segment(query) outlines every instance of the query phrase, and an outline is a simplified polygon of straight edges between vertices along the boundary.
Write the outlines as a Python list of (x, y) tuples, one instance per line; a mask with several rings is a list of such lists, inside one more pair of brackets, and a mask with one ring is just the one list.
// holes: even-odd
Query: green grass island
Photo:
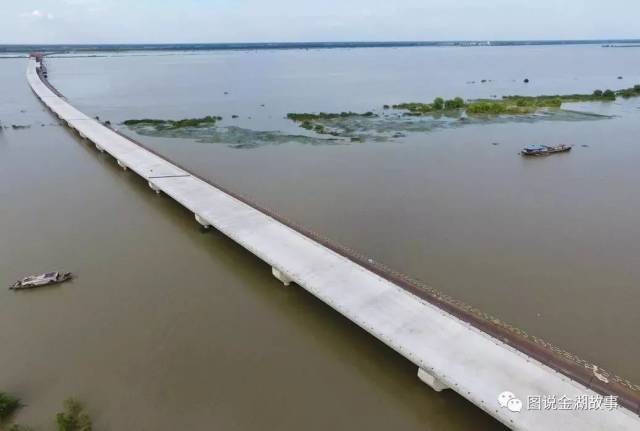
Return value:
[[(505, 96), (500, 99), (477, 99), (466, 102), (460, 97), (448, 100), (438, 97), (431, 103), (421, 103), (417, 102), (396, 104), (391, 106), (395, 109), (408, 111), (406, 115), (428, 115), (440, 112), (453, 111), (465, 111), (467, 115), (484, 114), (498, 115), (503, 114), (515, 115), (532, 113), (542, 108), (560, 108), (563, 103), (580, 102), (602, 102), (615, 101), (618, 96), (628, 98), (640, 96), (640, 84), (633, 87), (619, 90), (596, 90), (589, 94), (548, 95), (534, 96), (525, 96), (517, 95)], [(385, 105), (386, 109), (390, 105)]]
[[(580, 102), (608, 102), (615, 101), (617, 97), (629, 98), (640, 96), (640, 84), (629, 88), (617, 90), (595, 90), (589, 94), (544, 95), (538, 96), (530, 96), (514, 95), (504, 96), (500, 99), (475, 99), (466, 101), (459, 96), (449, 100), (437, 96), (431, 103), (417, 102), (408, 102), (392, 105), (386, 104), (382, 107), (385, 112), (391, 110), (402, 111), (402, 116), (434, 116), (444, 114), (449, 114), (473, 116), (502, 115), (525, 115), (534, 113), (542, 109), (560, 109), (563, 103)], [(349, 112), (331, 113), (321, 112), (319, 113), (288, 113), (287, 118), (295, 122), (302, 128), (318, 133), (341, 137), (348, 137), (340, 128), (339, 121), (354, 118), (371, 118), (379, 116), (372, 112), (359, 113)]]

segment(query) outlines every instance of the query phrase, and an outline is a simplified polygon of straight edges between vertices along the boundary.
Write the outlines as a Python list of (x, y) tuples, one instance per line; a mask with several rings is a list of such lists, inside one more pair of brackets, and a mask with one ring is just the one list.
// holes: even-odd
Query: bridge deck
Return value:
[[(36, 95), (59, 117), (98, 147), (113, 156), (122, 166), (132, 170), (148, 181), (153, 189), (164, 192), (196, 215), (201, 223), (211, 225), (276, 269), (283, 281), (291, 280), (348, 318), (435, 378), (436, 384), (452, 389), (512, 429), (581, 431), (590, 430), (640, 430), (640, 418), (627, 409), (580, 411), (526, 410), (527, 396), (566, 396), (570, 399), (598, 395), (589, 389), (464, 322), (308, 237), (147, 150), (80, 112), (54, 93), (41, 80), (36, 70), (36, 60), (29, 61), (27, 78)], [(521, 412), (512, 412), (498, 404), (498, 395), (508, 389), (526, 404)]]

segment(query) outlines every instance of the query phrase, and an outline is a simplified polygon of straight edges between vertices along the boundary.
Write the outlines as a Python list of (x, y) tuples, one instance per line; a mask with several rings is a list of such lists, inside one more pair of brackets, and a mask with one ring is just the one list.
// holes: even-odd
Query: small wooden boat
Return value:
[(69, 280), (73, 278), (73, 274), (69, 272), (50, 272), (37, 275), (32, 275), (17, 281), (8, 288), (12, 290), (18, 290), (35, 288), (53, 284), (61, 283)]
[(563, 152), (567, 152), (571, 150), (573, 146), (569, 145), (562, 144), (557, 146), (539, 145), (529, 145), (521, 151), (521, 155), (526, 156), (543, 156)]

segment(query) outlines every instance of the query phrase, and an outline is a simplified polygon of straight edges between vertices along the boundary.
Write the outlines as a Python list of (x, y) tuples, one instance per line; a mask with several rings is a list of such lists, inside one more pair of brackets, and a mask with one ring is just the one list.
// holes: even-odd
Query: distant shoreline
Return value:
[(640, 45), (640, 39), (604, 39), (600, 40), (547, 40), (495, 41), (403, 41), (351, 42), (285, 42), (263, 43), (191, 43), (161, 44), (28, 44), (0, 45), (0, 53), (20, 53), (36, 51), (45, 51), (51, 53), (78, 52), (164, 51), (206, 51), (229, 50), (266, 50), (289, 49), (326, 49), (349, 48), (383, 48), (406, 47), (471, 47), (504, 46), (538, 46), (561, 45), (605, 45), (614, 46)]

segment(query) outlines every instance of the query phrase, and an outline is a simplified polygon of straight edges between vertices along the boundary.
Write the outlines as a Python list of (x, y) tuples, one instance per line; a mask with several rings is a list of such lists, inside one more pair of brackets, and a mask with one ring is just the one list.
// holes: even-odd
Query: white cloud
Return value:
[(51, 20), (55, 19), (55, 16), (51, 13), (43, 11), (39, 9), (35, 9), (35, 10), (21, 14), (21, 16), (28, 18), (30, 18), (33, 20)]

